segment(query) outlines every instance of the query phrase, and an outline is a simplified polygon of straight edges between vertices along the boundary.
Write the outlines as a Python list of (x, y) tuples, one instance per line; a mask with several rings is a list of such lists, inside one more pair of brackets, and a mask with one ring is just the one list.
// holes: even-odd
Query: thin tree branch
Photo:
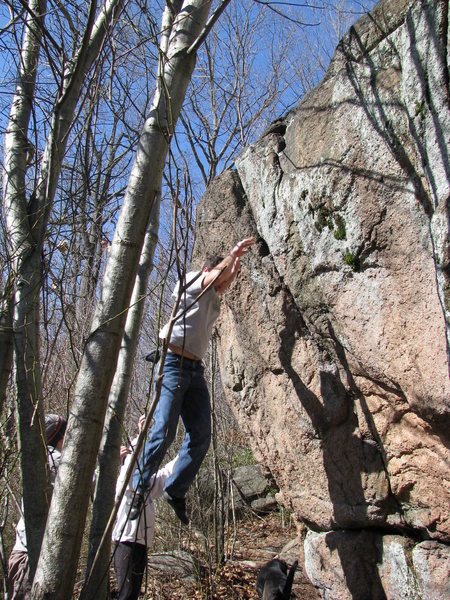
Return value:
[(223, 0), (222, 4), (215, 11), (205, 25), (205, 27), (197, 38), (187, 51), (188, 56), (190, 54), (196, 53), (198, 49), (205, 40), (214, 25), (230, 2), (232, 0)]

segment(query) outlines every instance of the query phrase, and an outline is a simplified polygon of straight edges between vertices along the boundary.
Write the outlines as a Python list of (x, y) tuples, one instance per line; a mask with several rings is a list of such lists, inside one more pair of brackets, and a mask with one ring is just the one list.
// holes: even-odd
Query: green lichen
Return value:
[(333, 209), (328, 208), (324, 202), (316, 208), (310, 202), (308, 205), (308, 212), (311, 216), (316, 217), (314, 224), (318, 232), (321, 233), (326, 228), (333, 232), (335, 239), (340, 240), (346, 240), (346, 226), (344, 218), (339, 213), (334, 213)]
[(450, 283), (446, 283), (443, 288), (444, 300), (444, 304), (447, 311), (450, 311)]
[(425, 114), (425, 100), (423, 99), (417, 103), (416, 106), (415, 115), (416, 117), (419, 116), (421, 120), (424, 118)]
[(334, 222), (336, 226), (336, 229), (334, 229), (334, 236), (336, 240), (346, 240), (346, 227), (344, 218), (341, 215), (338, 214), (334, 215)]
[(356, 272), (360, 271), (361, 265), (360, 258), (356, 255), (347, 250), (347, 251), (344, 258), (344, 263), (352, 268), (352, 270)]

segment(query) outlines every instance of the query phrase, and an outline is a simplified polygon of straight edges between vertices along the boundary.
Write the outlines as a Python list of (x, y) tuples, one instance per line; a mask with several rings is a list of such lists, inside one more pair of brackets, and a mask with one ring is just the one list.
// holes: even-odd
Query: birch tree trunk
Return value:
[(31, 0), (27, 14), (27, 24), (21, 57), (19, 82), (13, 102), (7, 131), (5, 135), (4, 184), (3, 195), (15, 290), (13, 322), (15, 375), (17, 395), (17, 408), (24, 510), (31, 575), (33, 577), (38, 558), (49, 505), (45, 442), (42, 433), (41, 371), (39, 351), (39, 296), (42, 285), (41, 253), (70, 128), (85, 76), (98, 56), (109, 27), (119, 13), (121, 0), (109, 0), (95, 21), (96, 2), (92, 2), (82, 45), (65, 75), (62, 93), (57, 102), (49, 135), (40, 165), (37, 187), (27, 203), (25, 179), (29, 146), (27, 135), (31, 111), (33, 107), (35, 82), (42, 39), (46, 2), (42, 0)]
[(117, 475), (120, 463), (120, 448), (123, 431), (123, 421), (130, 388), (133, 369), (144, 311), (149, 277), (152, 270), (154, 253), (158, 238), (160, 201), (158, 196), (153, 206), (141, 256), (130, 306), (128, 311), (123, 339), (119, 354), (118, 363), (110, 393), (101, 446), (98, 458), (98, 472), (90, 531), (87, 582), (82, 597), (88, 600), (99, 600), (108, 596), (107, 586), (109, 570), (111, 542), (109, 532), (97, 558), (96, 554), (108, 523), (114, 504)]
[(161, 55), (161, 69), (150, 114), (144, 125), (106, 266), (103, 289), (98, 303), (91, 332), (87, 340), (75, 387), (74, 398), (65, 439), (61, 464), (56, 481), (45, 534), (31, 596), (36, 599), (66, 600), (71, 597), (89, 500), (89, 493), (102, 433), (107, 404), (124, 330), (126, 313), (129, 305), (150, 213), (159, 194), (167, 151), (195, 63), (195, 53), (188, 51), (204, 27), (211, 3), (201, 0), (187, 0), (183, 2), (170, 4), (170, 10), (175, 10), (175, 17), (168, 41), (167, 53)]
[[(5, 319), (12, 318), (10, 332), (15, 351), (14, 356), (18, 433), (23, 489), (23, 498), (30, 569), (33, 576), (37, 562), (48, 508), (48, 498), (46, 492), (46, 450), (41, 435), (42, 412), (41, 403), (41, 384), (39, 364), (39, 298), (38, 293), (41, 283), (41, 271), (39, 261), (38, 241), (33, 230), (35, 215), (31, 214), (27, 205), (25, 182), (29, 144), (27, 136), (33, 101), (46, 6), (45, 0), (31, 0), (26, 17), (25, 33), (22, 47), (18, 81), (12, 104), (4, 144), (3, 198), (7, 233), (6, 238), (11, 258), (9, 280), (15, 289), (15, 297), (11, 289), (9, 297), (15, 304), (5, 309)], [(8, 346), (11, 342), (5, 339), (5, 352), (2, 358), (6, 361), (10, 360)], [(3, 362), (2, 371), (4, 377), (6, 364)], [(4, 337), (9, 333), (3, 329)]]

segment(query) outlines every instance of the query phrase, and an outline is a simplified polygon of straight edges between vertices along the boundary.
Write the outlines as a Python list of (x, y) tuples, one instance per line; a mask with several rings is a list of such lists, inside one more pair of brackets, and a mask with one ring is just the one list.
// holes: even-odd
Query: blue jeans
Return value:
[(154, 416), (154, 421), (133, 478), (133, 487), (139, 492), (145, 492), (150, 488), (152, 475), (158, 470), (169, 447), (175, 437), (180, 416), (185, 430), (185, 438), (180, 450), (173, 474), (166, 480), (165, 491), (173, 497), (184, 498), (197, 473), (208, 450), (211, 438), (211, 414), (209, 393), (204, 376), (204, 367), (201, 361), (193, 361), (168, 352), (164, 365), (161, 395)]

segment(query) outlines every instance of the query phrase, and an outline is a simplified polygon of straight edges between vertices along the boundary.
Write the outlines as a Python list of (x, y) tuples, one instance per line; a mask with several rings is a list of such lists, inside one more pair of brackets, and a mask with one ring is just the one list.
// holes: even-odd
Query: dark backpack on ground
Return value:
[(256, 587), (259, 597), (263, 600), (289, 600), (291, 597), (291, 592), (295, 571), (298, 565), (298, 561), (295, 561), (288, 572), (288, 566), (286, 562), (280, 559), (273, 559), (264, 565), (258, 573)]

